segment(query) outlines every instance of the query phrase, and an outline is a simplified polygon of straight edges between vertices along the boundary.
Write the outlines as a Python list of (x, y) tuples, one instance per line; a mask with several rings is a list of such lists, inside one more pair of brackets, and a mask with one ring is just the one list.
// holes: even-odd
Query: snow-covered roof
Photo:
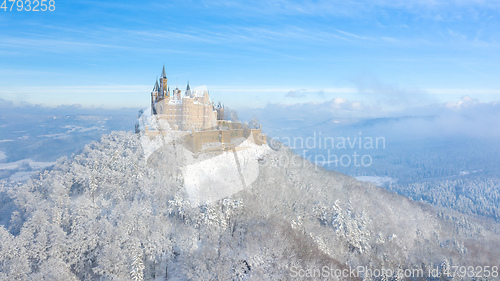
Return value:
[(192, 95), (195, 97), (204, 97), (202, 96), (206, 93), (208, 93), (208, 89), (206, 85), (201, 85), (203, 86), (194, 87), (196, 88), (191, 89)]

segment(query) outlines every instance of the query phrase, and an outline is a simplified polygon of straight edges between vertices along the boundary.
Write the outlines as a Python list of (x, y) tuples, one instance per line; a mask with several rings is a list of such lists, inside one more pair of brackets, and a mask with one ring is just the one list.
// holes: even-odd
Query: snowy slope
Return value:
[[(0, 192), (0, 242), (0, 280), (130, 280), (131, 272), (149, 280), (295, 280), (299, 272), (326, 267), (334, 272), (351, 268), (388, 269), (417, 269), (428, 274), (430, 269), (443, 270), (452, 266), (491, 266), (500, 264), (500, 232), (498, 224), (415, 202), (380, 188), (338, 173), (327, 171), (299, 158), (287, 149), (269, 150), (257, 160), (258, 175), (252, 183), (254, 165), (249, 165), (248, 187), (218, 200), (214, 197), (203, 204), (193, 198), (189, 185), (199, 187), (210, 199), (213, 189), (202, 184), (205, 179), (219, 181), (224, 177), (232, 178), (236, 175), (211, 173), (210, 159), (190, 163), (201, 168), (194, 173), (194, 167), (178, 167), (176, 159), (181, 157), (171, 143), (167, 143), (146, 158), (139, 137), (133, 134), (113, 133), (88, 146), (79, 154), (69, 159), (59, 159), (53, 169), (22, 185), (1, 187)], [(323, 278), (331, 280), (381, 280), (359, 272), (357, 276)], [(236, 158), (241, 162), (250, 161), (255, 154), (249, 152)], [(233, 163), (229, 154), (215, 162)], [(232, 168), (224, 173), (237, 173)], [(383, 277), (396, 280), (395, 275)], [(195, 193), (203, 200), (201, 192)]]
[(181, 167), (185, 187), (191, 203), (194, 206), (215, 202), (223, 198), (228, 197), (252, 185), (259, 175), (259, 170), (258, 159), (270, 151), (270, 148), (266, 145), (262, 146), (246, 141), (236, 147), (236, 151), (225, 152), (212, 158), (207, 159)]

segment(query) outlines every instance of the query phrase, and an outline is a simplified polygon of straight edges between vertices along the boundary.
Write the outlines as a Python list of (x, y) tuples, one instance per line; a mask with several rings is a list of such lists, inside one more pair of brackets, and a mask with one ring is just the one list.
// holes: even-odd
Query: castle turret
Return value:
[(158, 81), (157, 79), (156, 82), (151, 93), (151, 113), (152, 115), (156, 115), (157, 114), (156, 109), (156, 103), (158, 100), (158, 92), (159, 88)]
[(181, 95), (182, 91), (178, 88), (177, 88), (173, 90), (173, 98), (176, 100), (181, 100)]
[(153, 99), (155, 102), (158, 101), (159, 97), (159, 87), (158, 80), (156, 80), (155, 84), (152, 91), (152, 95), (154, 99)]
[(188, 81), (186, 90), (185, 95), (189, 97), (192, 97), (192, 94), (190, 88), (189, 81)]
[(165, 68), (163, 65), (162, 75), (160, 79), (161, 93), (163, 97), (169, 96), (168, 85), (168, 78), (166, 76)]
[(219, 102), (215, 109), (217, 113), (217, 120), (224, 120), (225, 118), (224, 106)]

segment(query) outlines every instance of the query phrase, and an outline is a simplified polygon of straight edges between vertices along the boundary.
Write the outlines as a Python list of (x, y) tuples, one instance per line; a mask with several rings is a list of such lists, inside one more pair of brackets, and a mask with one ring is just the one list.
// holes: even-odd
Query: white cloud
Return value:
[(300, 128), (306, 130), (312, 126), (321, 130), (332, 130), (332, 120), (368, 120), (381, 118), (385, 122), (374, 122), (369, 129), (378, 134), (395, 139), (413, 139), (446, 137), (459, 138), (479, 138), (500, 139), (500, 102), (482, 102), (470, 96), (464, 96), (459, 101), (429, 104), (410, 107), (397, 111), (389, 112), (377, 105), (359, 100), (351, 100), (341, 97), (337, 97), (322, 103), (299, 103), (291, 105), (275, 104), (270, 104), (258, 112), (253, 112), (271, 132), (275, 131)]
[(463, 96), (461, 100), (462, 101), (454, 102), (449, 102), (445, 104), (446, 107), (452, 109), (460, 109), (471, 106), (472, 106), (480, 101), (469, 96)]
[(305, 90), (303, 89), (299, 89), (301, 90), (291, 90), (284, 96), (291, 98), (303, 98), (305, 95)]
[(420, 105), (426, 104), (433, 101), (434, 99), (426, 90), (415, 88), (405, 88), (383, 82), (370, 75), (354, 77), (351, 81), (356, 85), (358, 93), (370, 98), (370, 99), (374, 99), (381, 103), (395, 107), (414, 107)]
[(398, 130), (398, 133), (407, 137), (420, 138), (441, 136), (450, 137), (485, 138), (497, 139), (500, 138), (500, 104), (495, 102), (483, 103), (469, 97), (465, 97), (460, 101), (455, 103), (455, 105), (450, 107), (449, 103), (439, 105), (440, 112), (429, 117), (415, 118), (408, 120), (403, 120), (394, 125), (394, 130)]

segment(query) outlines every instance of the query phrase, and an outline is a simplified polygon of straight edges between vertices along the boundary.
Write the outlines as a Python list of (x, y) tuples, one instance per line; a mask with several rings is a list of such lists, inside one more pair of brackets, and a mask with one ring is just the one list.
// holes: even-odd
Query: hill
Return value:
[[(150, 151), (136, 134), (114, 132), (85, 147), (81, 153), (71, 158), (60, 158), (51, 171), (45, 171), (36, 178), (15, 186), (4, 183), (0, 192), (0, 280), (234, 280), (280, 280), (333, 278), (360, 280), (402, 279), (392, 273), (399, 272), (420, 279), (431, 279), (434, 273), (469, 274), (494, 277), (498, 275), (500, 240), (498, 224), (414, 201), (339, 173), (327, 171), (304, 160), (285, 148), (262, 151), (252, 159), (258, 163), (258, 175), (242, 189), (219, 199), (203, 203), (194, 203), (186, 189), (182, 166), (178, 160), (183, 149), (172, 142), (165, 142), (148, 157), (145, 151)], [(210, 183), (212, 189), (228, 175), (217, 174)]]

